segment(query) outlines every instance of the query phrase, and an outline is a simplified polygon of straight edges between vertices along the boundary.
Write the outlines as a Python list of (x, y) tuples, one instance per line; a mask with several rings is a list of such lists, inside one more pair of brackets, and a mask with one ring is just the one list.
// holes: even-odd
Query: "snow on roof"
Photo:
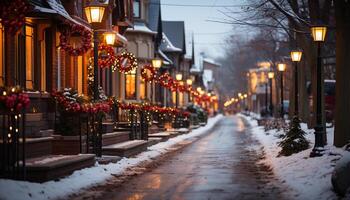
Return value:
[(163, 33), (163, 38), (161, 42), (160, 49), (164, 52), (181, 52), (183, 51), (179, 48), (175, 47), (166, 35), (167, 34)]
[(173, 61), (172, 63), (171, 59), (168, 58), (164, 53), (165, 52), (162, 52), (159, 48), (158, 52), (159, 54), (163, 59), (163, 63), (167, 65), (173, 64)]
[(217, 67), (221, 66), (221, 65), (213, 60), (214, 59), (208, 58), (204, 58), (203, 61), (204, 62), (214, 65), (219, 66)]
[(144, 23), (136, 22), (135, 22), (134, 26), (132, 28), (128, 28), (127, 31), (128, 32), (139, 32), (143, 33), (152, 34), (156, 35), (158, 33), (154, 31), (153, 31), (147, 27)]

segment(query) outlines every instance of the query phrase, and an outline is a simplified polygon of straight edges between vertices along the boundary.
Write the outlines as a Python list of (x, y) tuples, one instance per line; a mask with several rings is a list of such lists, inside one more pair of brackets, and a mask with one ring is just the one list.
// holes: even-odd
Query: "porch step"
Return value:
[(35, 138), (48, 137), (52, 137), (54, 134), (54, 130), (52, 129), (47, 129), (45, 130), (40, 130), (37, 132), (32, 134), (31, 136)]
[(161, 142), (167, 141), (165, 140), (167, 139), (160, 137), (151, 137), (150, 139), (149, 137), (148, 143), (148, 147), (152, 146)]
[(144, 140), (132, 140), (107, 146), (103, 146), (102, 149), (103, 155), (108, 155), (126, 157), (130, 157), (140, 153), (146, 150), (147, 150), (148, 144), (148, 142)]
[(123, 132), (115, 132), (103, 134), (102, 139), (102, 145), (105, 146), (106, 146), (118, 143), (129, 141), (129, 132), (127, 131)]
[(181, 128), (177, 129), (168, 129), (167, 131), (173, 132), (177, 132), (181, 134), (185, 134), (190, 132), (190, 129), (186, 128)]
[(29, 159), (26, 161), (27, 173), (27, 180), (35, 182), (44, 182), (60, 178), (70, 174), (76, 170), (82, 169), (84, 168), (93, 166), (95, 163), (95, 155), (91, 154), (82, 154), (78, 155), (51, 155), (40, 157)]
[(163, 141), (165, 141), (169, 139), (170, 138), (174, 137), (175, 135), (169, 132), (162, 132), (158, 133), (150, 134), (148, 135), (149, 139), (154, 138), (162, 138)]
[(102, 133), (110, 133), (114, 131), (114, 126), (116, 125), (112, 122), (103, 122), (102, 125)]
[(27, 159), (30, 158), (39, 157), (48, 155), (52, 153), (53, 137), (42, 137), (38, 138), (26, 138), (25, 147), (25, 154)]

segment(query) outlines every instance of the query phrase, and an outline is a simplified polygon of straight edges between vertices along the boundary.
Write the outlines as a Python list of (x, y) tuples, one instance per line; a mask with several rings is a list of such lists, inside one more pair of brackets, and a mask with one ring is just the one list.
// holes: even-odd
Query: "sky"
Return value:
[[(187, 41), (186, 42), (189, 49), (191, 49), (192, 32), (194, 36), (196, 56), (198, 57), (199, 53), (203, 51), (205, 54), (214, 59), (223, 56), (225, 49), (225, 40), (230, 34), (234, 34), (238, 27), (233, 27), (233, 25), (207, 21), (210, 20), (219, 20), (226, 17), (219, 11), (228, 11), (223, 7), (218, 7), (224, 5), (229, 5), (233, 6), (242, 4), (242, 0), (161, 0), (162, 8), (162, 19), (169, 21), (185, 21), (186, 37)], [(229, 7), (231, 10), (240, 11), (240, 7)], [(188, 6), (190, 5), (203, 5), (201, 6)], [(186, 6), (173, 6), (176, 5), (188, 5)]]

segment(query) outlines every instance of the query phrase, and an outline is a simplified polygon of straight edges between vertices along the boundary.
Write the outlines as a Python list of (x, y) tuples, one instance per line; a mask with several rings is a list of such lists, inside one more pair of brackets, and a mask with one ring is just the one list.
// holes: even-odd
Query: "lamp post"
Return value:
[[(163, 63), (163, 60), (159, 58), (157, 54), (156, 54), (154, 58), (152, 60), (152, 65), (155, 69), (157, 71), (160, 69)], [(152, 103), (153, 101), (153, 93), (154, 93), (153, 91), (155, 86), (154, 85), (152, 81), (151, 85), (152, 83), (151, 88), (151, 93)]]
[[(85, 14), (88, 21), (92, 26), (96, 25), (102, 22), (103, 17), (105, 10), (106, 5), (101, 3), (97, 0), (93, 0), (88, 4), (84, 7)], [(93, 96), (95, 101), (99, 100), (98, 83), (99, 85), (98, 78), (98, 48), (99, 44), (98, 37), (98, 32), (95, 30), (93, 30), (93, 36), (94, 46), (93, 50), (94, 56), (94, 81), (93, 90), (94, 94)]]
[(282, 63), (279, 63), (278, 66), (278, 70), (279, 70), (281, 74), (279, 75), (281, 75), (280, 82), (281, 80), (280, 85), (280, 91), (281, 101), (280, 99), (281, 103), (281, 117), (283, 120), (284, 116), (284, 111), (283, 98), (284, 100), (283, 95), (284, 95), (283, 92), (283, 72), (284, 72), (286, 68), (286, 64)]
[(274, 77), (274, 72), (270, 71), (272, 72), (268, 72), (268, 76), (270, 87), (270, 103), (269, 108), (270, 106), (271, 117), (273, 114), (273, 108), (272, 93), (272, 80)]
[[(192, 79), (190, 78), (189, 77), (186, 81), (187, 86), (191, 87), (193, 83)], [(191, 93), (188, 93), (188, 102), (191, 102)]]
[[(182, 79), (182, 73), (178, 72), (176, 75), (176, 77), (175, 77), (177, 81), (181, 81)], [(178, 92), (176, 89), (176, 108), (178, 108)]]
[(294, 72), (294, 116), (298, 117), (298, 109), (299, 105), (298, 100), (298, 66), (298, 62), (300, 62), (302, 57), (302, 51), (300, 50), (292, 50), (290, 54), (291, 54), (291, 59), (294, 63), (295, 67)]
[(315, 26), (311, 27), (312, 36), (314, 41), (317, 42), (317, 90), (316, 111), (316, 125), (314, 129), (315, 129), (315, 145), (310, 155), (312, 157), (318, 156), (322, 156), (322, 155), (324, 144), (323, 135), (324, 137), (325, 132), (324, 128), (322, 124), (322, 102), (321, 104), (322, 98), (322, 83), (323, 85), (322, 77), (323, 73), (322, 72), (321, 53), (321, 43), (324, 42), (326, 34), (327, 28), (326, 26)]

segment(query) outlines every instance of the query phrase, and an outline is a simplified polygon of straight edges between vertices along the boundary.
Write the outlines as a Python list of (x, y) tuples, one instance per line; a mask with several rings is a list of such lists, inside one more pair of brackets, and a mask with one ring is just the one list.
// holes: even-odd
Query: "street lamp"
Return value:
[(291, 59), (294, 63), (295, 64), (294, 75), (294, 109), (294, 116), (298, 117), (298, 109), (299, 105), (298, 100), (298, 66), (298, 62), (300, 62), (302, 57), (302, 51), (297, 49), (296, 50), (292, 50), (290, 54), (291, 55)]
[(283, 63), (279, 63), (278, 66), (278, 71), (280, 71), (281, 75), (280, 89), (281, 95), (281, 117), (283, 120), (284, 116), (284, 112), (283, 97), (283, 72), (284, 72), (286, 68), (286, 64)]
[(312, 33), (313, 39), (316, 43), (317, 41), (317, 75), (316, 73), (317, 79), (317, 90), (316, 111), (316, 125), (314, 129), (315, 129), (315, 145), (310, 155), (312, 157), (318, 156), (322, 156), (322, 153), (324, 145), (324, 138), (325, 132), (324, 128), (322, 124), (322, 103), (321, 105), (322, 97), (322, 86), (323, 82), (322, 78), (323, 74), (322, 71), (321, 55), (320, 57), (321, 51), (321, 43), (324, 42), (327, 30), (327, 26), (314, 26), (310, 28)]
[[(178, 72), (175, 76), (175, 77), (177, 81), (181, 81), (182, 79), (182, 73)], [(176, 108), (178, 108), (178, 92), (176, 89)]]
[[(88, 4), (84, 7), (85, 14), (88, 21), (91, 25), (94, 25), (102, 22), (103, 17), (106, 5), (102, 3), (97, 0), (93, 0)], [(98, 48), (99, 44), (98, 37), (98, 33), (95, 29), (93, 32), (94, 49), (93, 47), (94, 55), (94, 86), (93, 84), (94, 99), (96, 102), (99, 98), (98, 85)]]
[(272, 80), (274, 77), (274, 72), (270, 71), (269, 73), (268, 71), (268, 77), (270, 85), (270, 105), (269, 108), (270, 106), (271, 117), (273, 112), (273, 108), (272, 93)]
[(158, 69), (162, 66), (163, 62), (162, 58), (161, 60), (157, 55), (156, 57), (152, 59), (152, 66), (157, 69)]
[(116, 37), (116, 33), (112, 31), (108, 32), (106, 32), (103, 34), (105, 38), (105, 41), (107, 45), (114, 45), (115, 43)]
[[(190, 78), (189, 77), (186, 81), (187, 86), (191, 87), (193, 83), (193, 80)], [(188, 101), (191, 102), (191, 93), (188, 93)]]

